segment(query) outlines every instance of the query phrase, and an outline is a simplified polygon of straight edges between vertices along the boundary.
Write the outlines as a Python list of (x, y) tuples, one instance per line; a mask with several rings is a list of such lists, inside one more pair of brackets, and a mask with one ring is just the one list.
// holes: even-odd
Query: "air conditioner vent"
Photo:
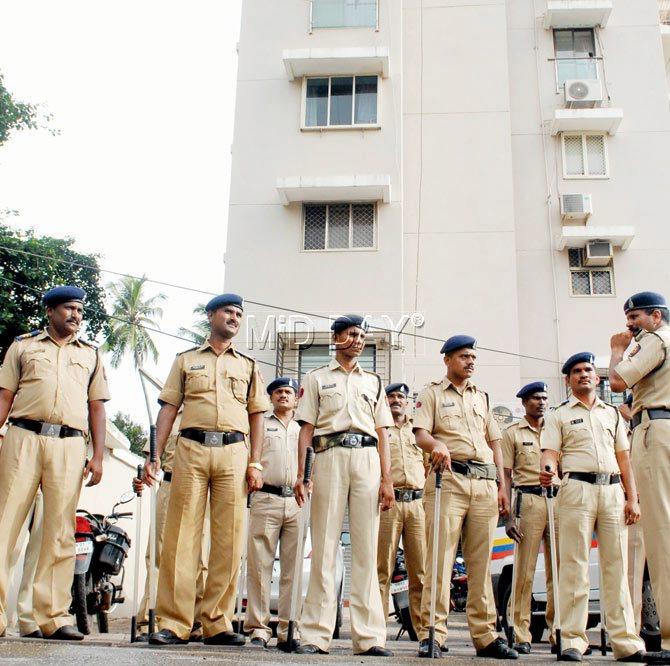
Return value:
[(569, 108), (592, 107), (599, 105), (603, 100), (603, 94), (601, 82), (596, 79), (588, 79), (576, 80), (567, 80), (565, 83), (565, 100), (566, 104)]
[(590, 194), (562, 194), (560, 198), (561, 215), (563, 220), (587, 220), (592, 213), (592, 203)]

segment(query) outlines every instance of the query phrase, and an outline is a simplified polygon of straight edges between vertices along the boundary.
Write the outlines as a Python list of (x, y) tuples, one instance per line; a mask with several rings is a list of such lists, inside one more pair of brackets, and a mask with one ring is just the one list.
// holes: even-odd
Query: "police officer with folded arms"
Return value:
[[(254, 492), (251, 501), (247, 556), (247, 610), (245, 629), (251, 636), (251, 644), (265, 648), (272, 636), (270, 624), (270, 595), (275, 555), (279, 543), (280, 568), (277, 643), (279, 650), (288, 651), (287, 634), (290, 611), (295, 558), (299, 556), (299, 522), (302, 518), (300, 509), (295, 500), (293, 488), (297, 478), (299, 425), (293, 418), (297, 399), (298, 383), (294, 378), (278, 377), (266, 387), (274, 410), (264, 417), (264, 438), (260, 457), (251, 461), (261, 464), (263, 485)], [(294, 650), (300, 643), (294, 638)]]
[(420, 634), (419, 657), (439, 657), (446, 645), (452, 563), (461, 537), (468, 574), (467, 618), (471, 636), (478, 656), (503, 659), (516, 659), (519, 655), (496, 633), (497, 615), (490, 575), (490, 556), (499, 515), (506, 516), (509, 511), (509, 500), (504, 478), (499, 429), (491, 413), (488, 395), (471, 381), (476, 361), (476, 339), (470, 336), (458, 335), (448, 339), (440, 350), (447, 370), (445, 377), (432, 383), (420, 393), (417, 400), (414, 427), (417, 444), (431, 455), (432, 467), (444, 470), (440, 515), (435, 643), (431, 645), (428, 637), (431, 579), (434, 504), (435, 498), (435, 474), (429, 474), (426, 484), (427, 559), (425, 583), (422, 596), (423, 625)]
[[(45, 639), (81, 640), (84, 636), (74, 628), (74, 619), (69, 613), (75, 561), (75, 513), (83, 479), (90, 476), (87, 486), (98, 484), (101, 478), (106, 427), (105, 402), (110, 398), (103, 366), (99, 353), (92, 345), (78, 337), (84, 314), (85, 291), (72, 285), (47, 290), (42, 300), (46, 309), (47, 327), (18, 337), (8, 350), (0, 372), (0, 426), (9, 418), (9, 425), (0, 454), (0, 635), (4, 635), (7, 621), (7, 596), (9, 557), (40, 487), (43, 494), (44, 504), (53, 519), (44, 520), (40, 553), (35, 573), (33, 592), (34, 619)], [(86, 440), (89, 430), (94, 454), (86, 461)]]
[(303, 606), (300, 628), (302, 645), (295, 652), (300, 654), (328, 654), (336, 619), (335, 567), (339, 538), (345, 511), (348, 506), (352, 554), (350, 609), (352, 638), (354, 655), (392, 657), (392, 652), (386, 648), (386, 622), (376, 570), (379, 512), (390, 509), (394, 502), (389, 449), (386, 430), (393, 422), (379, 376), (361, 368), (357, 360), (364, 348), (367, 328), (364, 318), (358, 315), (346, 315), (336, 319), (331, 326), (335, 356), (330, 363), (307, 374), (303, 382), (296, 418), (300, 424), (298, 480), (295, 487), (296, 499), (300, 505), (304, 504), (308, 490), (302, 482), (307, 448), (312, 445), (316, 453), (312, 479), (309, 485), (313, 490), (311, 509), (312, 562), (308, 590)]
[(407, 413), (409, 388), (404, 382), (386, 385), (385, 392), (394, 423), (388, 430), (391, 465), (391, 474), (394, 488), (395, 504), (390, 510), (382, 513), (380, 519), (377, 565), (380, 588), (384, 611), (389, 608), (389, 591), (398, 548), (401, 536), (409, 583), (409, 603), (412, 625), (417, 633), (421, 628), (421, 599), (425, 570), (425, 517), (422, 498), (425, 481), (423, 452), (417, 445), (413, 430), (413, 420)]
[[(228, 293), (212, 298), (205, 307), (210, 327), (210, 336), (203, 344), (178, 354), (159, 397), (161, 407), (157, 421), (157, 458), (161, 457), (179, 408), (183, 405), (181, 428), (177, 442), (160, 564), (156, 614), (160, 630), (150, 636), (149, 643), (156, 645), (187, 643), (193, 626), (197, 574), (205, 511), (209, 493), (211, 524), (211, 545), (208, 573), (202, 605), (203, 643), (210, 645), (244, 645), (245, 637), (232, 631), (232, 619), (245, 534), (244, 529), (247, 493), (261, 488), (260, 464), (254, 462), (260, 455), (263, 436), (263, 414), (269, 407), (263, 381), (255, 361), (235, 348), (232, 340), (239, 330), (243, 314), (243, 301), (240, 296)], [(159, 464), (146, 461), (145, 475), (148, 485), (157, 481)]]
[(596, 371), (595, 358), (590, 352), (581, 352), (570, 357), (561, 368), (572, 396), (547, 415), (541, 439), (542, 454), (540, 479), (543, 486), (547, 487), (556, 481), (556, 469), (560, 458), (563, 476), (558, 496), (560, 572), (559, 598), (562, 617), (562, 654), (557, 657), (564, 661), (580, 661), (588, 646), (586, 631), (589, 595), (589, 554), (594, 530), (597, 536), (602, 588), (600, 592), (606, 625), (615, 658), (619, 661), (642, 662), (645, 656), (643, 641), (637, 636), (626, 575), (627, 565), (627, 539), (626, 526), (637, 522), (640, 515), (636, 486), (629, 459), (629, 447), (625, 425), (616, 408), (600, 400), (595, 392), (600, 379)]

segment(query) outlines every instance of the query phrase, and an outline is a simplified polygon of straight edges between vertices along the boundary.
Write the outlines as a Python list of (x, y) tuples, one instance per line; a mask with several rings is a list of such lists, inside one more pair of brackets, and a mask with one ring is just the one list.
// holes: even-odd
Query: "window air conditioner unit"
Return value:
[(609, 265), (613, 257), (612, 246), (610, 242), (604, 241), (595, 241), (587, 243), (584, 254), (584, 266), (605, 266)]
[(594, 107), (603, 101), (603, 94), (602, 85), (600, 81), (596, 79), (590, 79), (586, 80), (567, 80), (565, 83), (565, 100), (567, 108), (584, 107)]
[(592, 203), (590, 194), (562, 194), (560, 197), (560, 209), (562, 220), (582, 220), (586, 221), (592, 213)]

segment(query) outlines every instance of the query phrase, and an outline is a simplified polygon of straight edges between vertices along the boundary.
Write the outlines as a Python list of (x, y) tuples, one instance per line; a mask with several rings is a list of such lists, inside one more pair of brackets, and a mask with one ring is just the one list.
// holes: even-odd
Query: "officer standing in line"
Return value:
[[(660, 293), (642, 292), (629, 297), (624, 306), (628, 330), (611, 337), (610, 383), (613, 391), (621, 391), (631, 387), (633, 394), (632, 417), (632, 442), (634, 471), (639, 491), (642, 516), (641, 520), (651, 584), (661, 625), (662, 648), (670, 651), (670, 493), (670, 356), (668, 352), (670, 341), (669, 313), (666, 299)], [(637, 343), (627, 358), (622, 357), (634, 338)]]
[[(202, 605), (203, 643), (211, 645), (244, 645), (245, 637), (232, 631), (232, 618), (245, 533), (246, 494), (261, 487), (260, 464), (252, 462), (260, 456), (263, 434), (263, 414), (269, 406), (262, 378), (253, 359), (239, 352), (232, 344), (232, 338), (238, 333), (243, 313), (243, 298), (234, 294), (223, 294), (210, 300), (205, 308), (210, 326), (210, 336), (203, 344), (178, 354), (159, 398), (161, 406), (157, 421), (157, 454), (159, 461), (179, 408), (183, 404), (183, 414), (176, 450), (160, 565), (156, 614), (160, 630), (150, 636), (149, 643), (156, 645), (187, 643), (193, 626), (197, 573), (208, 492), (211, 515), (211, 547), (208, 572)], [(145, 477), (149, 485), (157, 481), (158, 463), (146, 462)]]
[(367, 324), (362, 316), (346, 315), (336, 319), (331, 326), (335, 357), (329, 364), (308, 373), (303, 383), (296, 419), (300, 424), (298, 480), (295, 487), (296, 500), (302, 506), (309, 490), (302, 481), (307, 448), (312, 445), (316, 453), (313, 472), (312, 525), (311, 529), (313, 553), (308, 591), (303, 606), (300, 630), (303, 643), (296, 652), (302, 654), (328, 653), (336, 620), (335, 568), (339, 538), (346, 506), (349, 510), (352, 556), (350, 612), (354, 655), (393, 657), (392, 652), (384, 647), (386, 640), (386, 622), (376, 570), (379, 512), (390, 509), (394, 502), (389, 449), (386, 428), (393, 424), (380, 377), (361, 368), (357, 360), (364, 348)]
[(404, 556), (409, 580), (409, 600), (412, 625), (417, 633), (421, 628), (421, 597), (425, 572), (425, 517), (422, 500), (425, 477), (422, 450), (416, 445), (412, 419), (407, 413), (409, 388), (405, 383), (393, 383), (384, 388), (394, 422), (388, 433), (391, 461), (391, 474), (394, 487), (395, 503), (394, 507), (380, 515), (377, 566), (379, 583), (384, 611), (389, 612), (389, 590), (400, 539), (402, 535)]
[(544, 553), (547, 596), (546, 621), (549, 629), (550, 643), (554, 644), (553, 629), (554, 606), (548, 518), (546, 504), (539, 478), (540, 472), (540, 438), (548, 402), (547, 385), (543, 382), (537, 381), (524, 385), (515, 396), (521, 399), (525, 410), (525, 416), (504, 430), (502, 438), (503, 461), (507, 486), (512, 488), (512, 496), (521, 493), (520, 524), (518, 530), (510, 515), (506, 528), (507, 535), (518, 543), (514, 563), (516, 573), (515, 607), (513, 611), (513, 623), (517, 643), (514, 648), (521, 654), (530, 654), (532, 637), (530, 630), (532, 589), (539, 549), (544, 543)]
[[(277, 648), (288, 652), (287, 633), (290, 612), (295, 560), (299, 555), (299, 524), (301, 512), (294, 498), (294, 486), (297, 478), (299, 425), (293, 419), (297, 398), (298, 384), (296, 380), (288, 377), (279, 377), (269, 384), (267, 389), (274, 411), (265, 416), (263, 449), (257, 461), (262, 467), (263, 486), (253, 494), (251, 501), (249, 533), (248, 537), (247, 612), (245, 628), (251, 635), (251, 644), (265, 648), (272, 635), (270, 625), (270, 594), (275, 554), (279, 543), (281, 577), (279, 582), (278, 633)], [(293, 650), (300, 644), (294, 637)]]
[[(106, 428), (105, 403), (109, 396), (103, 365), (97, 350), (77, 336), (83, 317), (85, 291), (76, 287), (66, 286), (50, 289), (43, 297), (48, 323), (46, 329), (19, 336), (9, 348), (0, 372), (0, 426), (9, 418), (9, 426), (0, 451), (0, 613), (0, 635), (4, 634), (7, 622), (6, 603), (10, 556), (40, 486), (48, 509), (57, 519), (44, 521), (42, 545), (35, 575), (33, 600), (35, 620), (45, 638), (82, 641), (83, 635), (73, 627), (74, 619), (69, 613), (75, 558), (75, 513), (83, 479), (90, 475), (89, 486), (99, 483), (102, 475), (102, 463)], [(86, 436), (90, 425), (94, 453), (90, 461), (86, 461)]]
[(428, 622), (430, 602), (435, 482), (435, 475), (431, 473), (426, 483), (427, 561), (422, 600), (423, 625), (420, 634), (419, 657), (440, 657), (440, 650), (445, 652), (452, 566), (461, 534), (464, 556), (468, 569), (467, 618), (471, 636), (478, 656), (503, 659), (515, 659), (519, 656), (496, 632), (497, 616), (490, 576), (490, 557), (499, 514), (505, 517), (509, 511), (509, 500), (504, 477), (499, 429), (490, 411), (488, 395), (470, 381), (475, 369), (476, 339), (465, 334), (448, 338), (441, 350), (448, 373), (443, 379), (432, 383), (419, 394), (414, 421), (414, 428), (417, 444), (431, 455), (433, 467), (445, 471), (441, 501), (437, 590), (435, 643), (431, 645), (428, 636)]
[(560, 566), (559, 571), (563, 653), (557, 659), (565, 661), (582, 661), (582, 656), (588, 647), (586, 632), (589, 592), (589, 553), (594, 530), (597, 535), (602, 586), (601, 593), (606, 626), (615, 658), (619, 661), (642, 662), (645, 656), (643, 641), (637, 636), (627, 581), (623, 574), (626, 570), (627, 526), (636, 523), (640, 515), (636, 486), (629, 459), (629, 445), (624, 424), (616, 408), (597, 398), (596, 387), (600, 381), (595, 369), (595, 357), (589, 351), (572, 355), (561, 368), (572, 395), (547, 416), (542, 435), (541, 484), (546, 487), (552, 484), (560, 455), (563, 477), (558, 497)]

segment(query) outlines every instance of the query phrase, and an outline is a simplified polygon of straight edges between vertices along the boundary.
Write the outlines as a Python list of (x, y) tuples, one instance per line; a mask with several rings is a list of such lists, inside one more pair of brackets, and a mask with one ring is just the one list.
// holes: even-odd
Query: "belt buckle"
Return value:
[(596, 485), (608, 485), (610, 480), (610, 474), (608, 473), (596, 473), (595, 478), (596, 476)]
[(409, 490), (406, 490), (402, 491), (402, 501), (404, 502), (408, 502), (412, 500), (413, 491)]
[(357, 448), (359, 444), (358, 437), (352, 433), (345, 435), (341, 445), (347, 448)]
[(290, 497), (292, 497), (294, 494), (293, 488), (289, 486), (281, 486), (281, 497), (285, 498)]
[(224, 433), (218, 432), (206, 431), (204, 444), (210, 447), (223, 446), (223, 441)]
[(38, 433), (42, 436), (51, 437), (59, 437), (61, 432), (62, 426), (58, 424), (42, 423), (40, 432)]

